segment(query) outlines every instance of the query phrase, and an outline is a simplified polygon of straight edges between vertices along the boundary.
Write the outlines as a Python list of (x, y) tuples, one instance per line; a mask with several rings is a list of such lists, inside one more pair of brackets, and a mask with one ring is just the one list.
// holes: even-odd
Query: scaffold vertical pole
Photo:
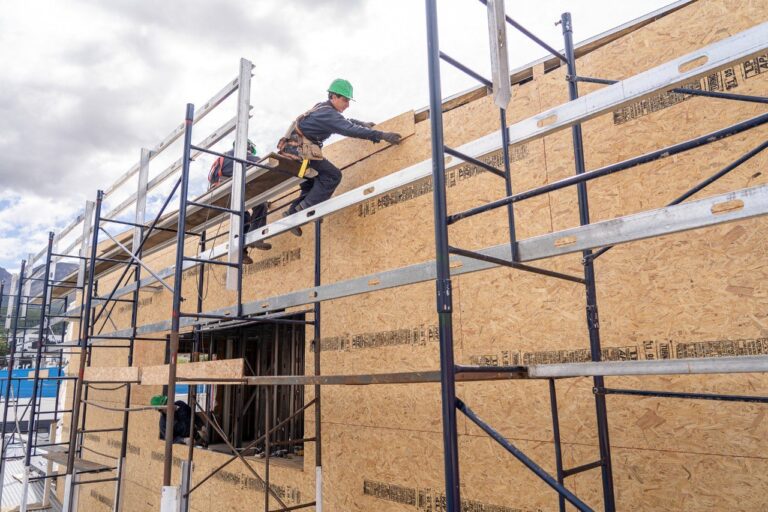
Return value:
[(182, 294), (182, 284), (185, 242), (187, 199), (188, 193), (192, 128), (194, 117), (194, 104), (187, 104), (186, 109), (184, 142), (179, 197), (179, 204), (176, 247), (176, 256), (174, 274), (174, 291), (173, 295), (170, 340), (168, 391), (166, 414), (166, 420), (163, 480), (161, 512), (176, 512), (179, 505), (179, 488), (171, 486), (173, 454), (173, 440), (175, 408), (175, 396), (177, 361), (179, 346), (179, 338)]
[(12, 376), (15, 363), (16, 341), (18, 330), (18, 324), (20, 316), (20, 307), (26, 264), (26, 260), (22, 260), (17, 280), (17, 286), (15, 304), (12, 318), (11, 319), (11, 337), (9, 340), (9, 354), (7, 367), (8, 373), (4, 393), (2, 425), (2, 436), (0, 440), (0, 504), (2, 501), (4, 482), (5, 463), (7, 446), (6, 439), (6, 427), (8, 423), (8, 414), (10, 393), (12, 384)]
[(436, 0), (425, 0), (428, 43), (428, 60), (430, 95), (430, 112), (434, 221), (436, 252), (436, 298), (439, 327), (443, 436), (444, 452), (444, 465), (447, 512), (457, 512), (461, 510), (456, 408), (452, 313), (452, 296), (450, 272), (445, 183), (445, 166), (439, 48), (439, 44)]
[[(315, 471), (316, 475), (315, 508), (317, 512), (322, 512), (323, 502), (322, 444), (321, 411), (321, 385), (314, 385), (315, 441)], [(314, 375), (318, 377), (321, 373), (321, 302), (317, 300), (314, 304), (314, 330), (313, 337), (314, 353)], [(321, 243), (322, 219), (315, 221), (315, 251), (314, 286), (318, 288), (321, 284)]]
[[(604, 393), (594, 393), (595, 398), (598, 439), (601, 462), (604, 508), (606, 512), (614, 512), (615, 503), (606, 402)], [(591, 249), (582, 252), (586, 285), (586, 318), (589, 332), (591, 359), (598, 362), (602, 359), (594, 265)], [(565, 44), (565, 55), (567, 59), (567, 69), (569, 77), (577, 77), (571, 14), (567, 12), (562, 14), (561, 21)], [(585, 171), (585, 161), (581, 125), (576, 123), (572, 128), (572, 135), (576, 173), (582, 175)], [(587, 183), (582, 182), (577, 185), (578, 202), (580, 221), (582, 226), (590, 223)], [(573, 101), (579, 97), (577, 82), (571, 78), (568, 82), (569, 99)], [(598, 390), (604, 389), (604, 378), (596, 375), (593, 379), (594, 388)]]

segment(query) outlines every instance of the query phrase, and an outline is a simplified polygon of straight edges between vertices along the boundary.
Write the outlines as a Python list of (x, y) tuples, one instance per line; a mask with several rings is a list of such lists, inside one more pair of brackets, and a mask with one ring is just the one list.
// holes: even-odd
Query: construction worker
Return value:
[[(299, 196), (283, 215), (287, 216), (329, 199), (341, 181), (341, 171), (322, 155), (322, 145), (332, 134), (339, 134), (350, 137), (369, 140), (376, 143), (383, 140), (391, 144), (399, 144), (402, 135), (392, 132), (384, 132), (372, 129), (375, 123), (346, 118), (341, 114), (348, 108), (353, 96), (353, 88), (349, 81), (342, 79), (335, 79), (328, 88), (328, 100), (319, 103), (296, 119), (278, 145), (278, 149), (281, 155), (302, 162), (317, 171), (317, 176), (302, 182), (300, 186), (301, 191)], [(301, 237), (301, 229), (297, 227), (290, 231)]]
[[(218, 157), (212, 165), (208, 175), (209, 185), (209, 189), (217, 187), (224, 181), (223, 178), (231, 178), (233, 174), (233, 165), (234, 161), (230, 158)], [(246, 211), (243, 220), (243, 233), (245, 234), (252, 230), (258, 229), (266, 224), (267, 208), (266, 202), (254, 207), (251, 212)], [(247, 161), (259, 162), (255, 145), (249, 138), (247, 146)], [(270, 243), (263, 241), (258, 241), (252, 245), (257, 249), (262, 250), (269, 250), (273, 247)], [(253, 261), (248, 254), (248, 249), (244, 247), (243, 252), (243, 264), (252, 264)], [(234, 148), (224, 154), (230, 157), (234, 155)]]
[[(190, 432), (190, 426), (193, 415), (190, 406), (182, 401), (179, 400), (174, 403), (175, 409), (174, 415), (173, 440), (173, 444), (182, 444), (186, 443)], [(166, 414), (165, 407), (168, 401), (167, 396), (163, 395), (156, 395), (151, 398), (150, 404), (160, 412), (159, 431), (159, 436), (161, 440), (165, 440), (166, 428)], [(195, 415), (195, 431), (194, 433), (195, 441), (199, 443), (203, 441), (204, 426), (202, 420)]]

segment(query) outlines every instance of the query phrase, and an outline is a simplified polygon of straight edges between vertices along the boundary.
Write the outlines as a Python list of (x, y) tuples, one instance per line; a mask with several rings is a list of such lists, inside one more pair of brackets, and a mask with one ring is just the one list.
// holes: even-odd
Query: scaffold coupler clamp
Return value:
[(438, 307), (438, 313), (452, 313), (452, 291), (451, 278), (446, 279), (437, 279), (436, 282), (437, 301)]

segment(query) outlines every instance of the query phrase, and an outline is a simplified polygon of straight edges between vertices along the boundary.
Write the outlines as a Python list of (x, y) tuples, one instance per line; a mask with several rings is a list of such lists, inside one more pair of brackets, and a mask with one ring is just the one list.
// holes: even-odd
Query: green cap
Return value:
[(336, 94), (342, 96), (351, 100), (353, 99), (353, 89), (352, 84), (348, 81), (344, 79), (335, 79), (328, 88), (328, 92)]
[(163, 395), (156, 395), (151, 398), (150, 405), (154, 407), (158, 407), (167, 405), (167, 400), (168, 402), (167, 396)]

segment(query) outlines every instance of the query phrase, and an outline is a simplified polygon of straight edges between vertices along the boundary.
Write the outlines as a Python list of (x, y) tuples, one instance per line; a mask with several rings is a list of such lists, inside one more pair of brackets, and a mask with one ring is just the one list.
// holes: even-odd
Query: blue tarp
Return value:
[[(30, 398), (32, 394), (33, 383), (34, 369), (15, 369), (12, 376), (12, 396), (18, 398)], [(56, 397), (57, 386), (57, 382), (64, 382), (59, 380), (41, 379), (43, 397)], [(7, 384), (8, 374), (8, 370), (0, 370), (0, 396), (4, 397)], [(63, 376), (63, 373), (58, 367), (43, 368), (48, 371), (48, 376), (53, 377)], [(13, 380), (19, 378), (25, 378), (27, 377), (31, 378), (28, 380)]]

